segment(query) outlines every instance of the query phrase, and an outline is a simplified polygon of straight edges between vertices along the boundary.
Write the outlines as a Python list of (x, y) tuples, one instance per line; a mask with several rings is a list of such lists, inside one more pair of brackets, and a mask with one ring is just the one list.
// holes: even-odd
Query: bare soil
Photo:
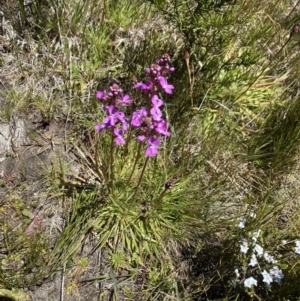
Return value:
[[(47, 176), (55, 168), (54, 163), (60, 158), (67, 162), (75, 171), (78, 166), (65, 143), (65, 138), (71, 134), (70, 127), (62, 120), (56, 120), (48, 121), (43, 119), (38, 112), (32, 110), (24, 113), (13, 113), (9, 121), (3, 119), (0, 123), (0, 218), (4, 226), (0, 230), (0, 255), (1, 267), (5, 262), (9, 277), (12, 287), (3, 287), (9, 289), (18, 287), (22, 292), (21, 297), (15, 294), (0, 290), (0, 300), (30, 300), (34, 301), (79, 300), (107, 300), (112, 284), (101, 285), (92, 279), (102, 276), (105, 266), (102, 254), (98, 252), (88, 255), (93, 246), (93, 241), (88, 239), (74, 263), (48, 274), (47, 260), (57, 240), (65, 226), (70, 204), (62, 202), (60, 196), (56, 197), (51, 186), (51, 182)], [(0, 94), (0, 106), (3, 107), (6, 100), (5, 91), (9, 86), (2, 83)], [(35, 256), (30, 269), (26, 269), (27, 256), (31, 256)], [(20, 271), (22, 280), (15, 276)], [(14, 249), (14, 245), (18, 245), (18, 250)], [(29, 243), (36, 241), (36, 245)], [(9, 299), (10, 295), (16, 299)]]

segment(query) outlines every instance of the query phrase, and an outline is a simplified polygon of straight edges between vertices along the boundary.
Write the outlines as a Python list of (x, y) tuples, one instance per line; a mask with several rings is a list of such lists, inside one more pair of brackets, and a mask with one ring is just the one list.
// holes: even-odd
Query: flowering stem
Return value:
[(135, 189), (135, 191), (132, 197), (133, 200), (135, 196), (141, 183), (142, 179), (143, 178), (146, 167), (149, 160), (149, 157), (147, 157), (144, 164), (139, 180), (139, 181)]
[(161, 205), (163, 198), (163, 197), (165, 194), (167, 190), (168, 189), (164, 189), (159, 196), (154, 208), (155, 209), (156, 209)]
[(138, 160), (140, 156), (141, 146), (143, 144), (139, 143), (138, 146), (138, 148), (134, 164), (132, 170), (132, 171), (128, 179), (128, 183), (131, 179), (133, 174)]
[(96, 135), (95, 142), (95, 146), (94, 150), (95, 158), (96, 172), (99, 177), (99, 178), (103, 180), (103, 177), (106, 182), (107, 178), (107, 175), (104, 173), (102, 174), (100, 166), (99, 157), (99, 148), (98, 135)]
[(109, 181), (110, 179), (110, 184), (111, 190), (113, 189), (114, 173), (113, 167), (114, 163), (114, 158), (113, 154), (114, 148), (114, 140), (113, 135), (111, 135), (111, 139), (110, 152), (110, 176)]
[(130, 125), (128, 130), (127, 137), (124, 148), (124, 150), (123, 154), (124, 158), (127, 156), (128, 152), (128, 146), (130, 141), (132, 129), (132, 126)]

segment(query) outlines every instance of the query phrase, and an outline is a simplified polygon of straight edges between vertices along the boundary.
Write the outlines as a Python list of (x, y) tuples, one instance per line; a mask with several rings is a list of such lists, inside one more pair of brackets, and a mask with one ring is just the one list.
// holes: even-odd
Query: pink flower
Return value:
[(130, 104), (132, 101), (129, 95), (124, 95), (124, 96), (116, 102), (119, 104)]
[(171, 135), (170, 132), (167, 131), (167, 125), (166, 121), (162, 119), (158, 122), (156, 124), (155, 128), (156, 132), (165, 136), (169, 136)]
[(151, 98), (151, 102), (153, 106), (158, 108), (162, 106), (164, 103), (157, 95), (155, 95)]
[(159, 76), (158, 79), (162, 89), (168, 94), (172, 94), (172, 89), (173, 91), (174, 87), (173, 85), (169, 85), (167, 82), (167, 79), (165, 77), (161, 76)]
[(100, 91), (97, 91), (96, 94), (96, 98), (98, 99), (105, 100), (106, 94), (105, 90), (104, 92)]
[(151, 90), (153, 86), (153, 83), (149, 80), (148, 79), (145, 83), (141, 82), (139, 82), (136, 84), (134, 86), (135, 89), (140, 89), (144, 91)]
[(158, 154), (158, 147), (160, 143), (160, 139), (159, 138), (149, 137), (147, 141), (150, 146), (146, 149), (146, 157), (150, 157), (155, 156)]
[(105, 125), (101, 124), (97, 124), (95, 127), (95, 128), (98, 132), (99, 133), (102, 131), (106, 128)]
[(162, 113), (159, 108), (155, 107), (151, 109), (150, 112), (152, 116), (153, 120), (157, 121), (161, 120), (162, 114)]
[(133, 111), (132, 117), (131, 124), (136, 127), (142, 126), (141, 125), (143, 121), (143, 119), (147, 117), (147, 112), (146, 108), (142, 107), (144, 108), (141, 108), (141, 109), (134, 112)]

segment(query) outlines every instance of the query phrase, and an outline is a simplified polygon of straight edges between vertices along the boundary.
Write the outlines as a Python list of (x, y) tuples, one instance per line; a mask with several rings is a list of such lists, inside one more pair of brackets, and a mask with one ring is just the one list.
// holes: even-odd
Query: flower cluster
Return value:
[(114, 134), (115, 138), (116, 145), (125, 144), (125, 140), (123, 136), (128, 129), (129, 125), (129, 121), (125, 116), (124, 112), (120, 110), (121, 106), (132, 103), (132, 101), (129, 95), (124, 95), (122, 89), (116, 83), (109, 87), (109, 92), (105, 91), (97, 91), (96, 96), (99, 100), (102, 100), (103, 104), (101, 107), (106, 113), (102, 124), (98, 124), (94, 127), (99, 133), (105, 129), (109, 130)]
[(164, 92), (171, 95), (175, 86), (168, 84), (166, 77), (169, 73), (174, 71), (174, 68), (169, 66), (170, 62), (170, 58), (168, 54), (164, 54), (157, 62), (146, 69), (147, 79), (142, 82), (134, 81), (134, 89), (141, 91), (143, 96), (147, 99), (146, 105), (133, 112), (130, 118), (126, 118), (125, 114), (121, 109), (124, 105), (135, 104), (132, 100), (129, 95), (124, 95), (122, 89), (115, 83), (109, 88), (109, 92), (105, 91), (97, 91), (96, 97), (104, 103), (101, 108), (107, 113), (102, 124), (97, 124), (95, 127), (98, 132), (108, 128), (115, 136), (116, 145), (125, 144), (124, 136), (130, 125), (138, 130), (137, 140), (141, 142), (147, 142), (146, 157), (155, 156), (158, 154), (158, 148), (161, 141), (161, 136), (170, 136), (170, 133), (167, 129), (167, 123), (163, 116), (161, 109), (165, 102), (160, 97), (160, 93)]
[[(280, 284), (283, 277), (282, 271), (275, 265), (277, 262), (272, 255), (265, 251), (263, 247), (258, 243), (259, 238), (261, 234), (261, 230), (250, 233), (250, 238), (242, 238), (240, 244), (240, 252), (247, 255), (250, 259), (247, 265), (253, 268), (258, 268), (263, 278), (263, 282), (268, 286), (273, 282)], [(250, 289), (253, 285), (257, 286), (257, 281), (253, 276), (248, 278), (244, 279), (244, 286)], [(261, 268), (262, 262), (264, 266), (272, 266), (268, 272), (265, 268), (262, 272)], [(234, 282), (238, 281), (239, 275), (238, 269), (234, 270), (238, 278)], [(243, 267), (244, 271), (246, 271), (248, 267)], [(239, 225), (241, 229), (244, 226)]]
[(170, 132), (167, 131), (167, 122), (164, 120), (161, 108), (164, 104), (163, 100), (159, 98), (159, 93), (164, 92), (171, 95), (175, 86), (168, 84), (167, 80), (165, 76), (169, 73), (174, 71), (174, 68), (169, 66), (170, 58), (168, 54), (164, 54), (156, 63), (151, 65), (151, 67), (146, 69), (148, 76), (145, 82), (136, 82), (133, 87), (142, 91), (144, 96), (147, 98), (147, 106), (143, 107), (132, 114), (131, 125), (139, 129), (140, 134), (136, 137), (140, 141), (146, 141), (148, 145), (146, 152), (146, 156), (153, 156), (157, 155), (160, 142), (160, 136), (170, 136)]

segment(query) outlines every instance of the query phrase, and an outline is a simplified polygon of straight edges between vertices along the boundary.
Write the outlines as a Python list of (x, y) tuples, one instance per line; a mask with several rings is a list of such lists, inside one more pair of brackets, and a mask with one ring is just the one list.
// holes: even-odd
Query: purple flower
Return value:
[(146, 157), (152, 157), (157, 155), (158, 154), (158, 150), (157, 147), (153, 146), (151, 146), (147, 148), (145, 153), (146, 155)]
[(124, 135), (125, 131), (124, 129), (115, 128), (114, 131), (115, 137), (116, 135), (115, 141), (116, 145), (125, 144), (125, 140), (122, 135)]
[(151, 99), (152, 104), (153, 106), (158, 108), (162, 106), (164, 103), (161, 99), (159, 99), (157, 95), (154, 95)]
[(141, 142), (145, 140), (146, 138), (146, 136), (144, 135), (139, 135), (138, 137), (137, 135), (137, 140), (141, 141)]
[(158, 79), (162, 89), (168, 94), (172, 94), (172, 89), (173, 91), (174, 87), (173, 85), (169, 85), (167, 82), (166, 78), (162, 76), (159, 76)]
[(174, 71), (175, 69), (174, 67), (170, 67), (169, 64), (171, 60), (170, 61), (170, 56), (168, 54), (164, 54), (157, 62), (157, 64), (161, 66), (162, 67), (161, 71), (161, 75), (165, 75), (169, 73)]
[[(119, 112), (117, 108), (115, 106), (111, 105), (107, 107), (107, 112), (109, 115), (104, 118), (104, 123), (108, 128), (117, 125), (115, 124), (119, 121), (122, 112)], [(123, 114), (124, 116), (124, 113)]]
[(141, 125), (143, 121), (143, 119), (147, 117), (147, 112), (146, 108), (142, 107), (144, 108), (141, 108), (141, 109), (134, 112), (133, 111), (132, 117), (131, 124), (136, 127), (142, 126)]
[[(139, 141), (147, 143), (146, 156), (151, 157), (157, 155), (160, 142), (160, 136), (170, 136), (170, 132), (167, 131), (167, 123), (163, 118), (162, 108), (164, 102), (156, 93), (163, 91), (171, 95), (175, 86), (168, 84), (165, 76), (175, 69), (169, 66), (170, 60), (170, 56), (165, 53), (157, 62), (146, 69), (148, 77), (145, 81), (138, 82), (136, 78), (133, 79), (134, 89), (138, 89), (142, 91), (142, 96), (147, 99), (148, 103), (143, 107), (132, 113), (130, 121), (126, 118), (125, 114), (119, 107), (130, 104), (133, 102), (129, 95), (124, 95), (122, 90), (118, 84), (114, 84), (110, 86), (108, 91), (96, 91), (96, 97), (104, 102), (102, 108), (106, 113), (102, 124), (98, 124), (94, 127), (99, 133), (105, 129), (109, 129), (111, 133), (114, 137), (116, 145), (125, 144), (124, 135), (128, 129), (129, 123), (138, 130), (137, 139)], [(134, 108), (137, 104), (135, 101)]]
[(158, 64), (152, 64), (150, 68), (146, 68), (146, 72), (151, 76), (153, 77), (157, 77), (160, 74), (161, 68)]
[(156, 132), (165, 136), (170, 136), (170, 132), (167, 131), (167, 125), (166, 121), (162, 119), (158, 122), (156, 124), (155, 128)]
[(107, 127), (103, 124), (97, 124), (95, 127), (96, 131), (98, 131), (98, 133), (99, 133)]
[(153, 86), (153, 83), (149, 80), (148, 79), (145, 83), (141, 82), (136, 83), (134, 86), (135, 89), (140, 89), (144, 91), (151, 90)]
[(146, 149), (146, 153), (145, 153), (147, 157), (149, 157), (156, 156), (158, 153), (158, 147), (160, 143), (160, 139), (159, 138), (149, 137), (147, 141), (150, 146)]
[(104, 91), (105, 92), (99, 91), (97, 91), (96, 94), (96, 98), (101, 100), (105, 100), (106, 98), (106, 92)]
[(124, 95), (124, 96), (116, 102), (119, 104), (130, 104), (132, 101), (129, 95)]
[(125, 143), (125, 139), (121, 136), (117, 136), (115, 139), (115, 141), (116, 145), (120, 145), (120, 144), (124, 145)]
[(122, 129), (124, 132), (125, 133), (128, 129), (129, 125), (127, 120), (124, 119), (123, 123), (122, 121)]
[(123, 91), (119, 86), (119, 85), (115, 83), (116, 84), (111, 85), (109, 89), (110, 89), (110, 92), (107, 94), (112, 97), (116, 96), (121, 95)]
[(153, 120), (158, 121), (160, 121), (162, 116), (162, 113), (158, 107), (154, 107), (150, 110), (150, 114), (152, 115)]
[(123, 123), (125, 120), (125, 116), (124, 112), (118, 111), (116, 114), (117, 117), (119, 121)]
[(164, 66), (168, 64), (168, 62), (169, 64), (171, 60), (169, 54), (165, 53), (167, 54), (164, 54), (161, 58), (157, 60), (157, 64), (161, 66)]
[(168, 72), (174, 72), (175, 70), (175, 68), (173, 67), (171, 67), (167, 65), (163, 68)]

